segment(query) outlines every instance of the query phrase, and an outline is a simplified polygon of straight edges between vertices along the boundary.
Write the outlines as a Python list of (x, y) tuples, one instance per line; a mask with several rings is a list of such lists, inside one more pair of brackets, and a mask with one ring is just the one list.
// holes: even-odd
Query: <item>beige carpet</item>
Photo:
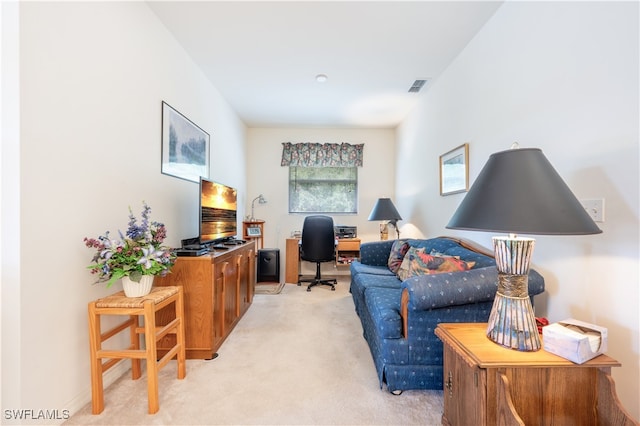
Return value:
[(395, 396), (380, 388), (371, 356), (364, 339), (348, 288), (348, 281), (342, 278), (334, 292), (328, 287), (313, 288), (310, 293), (303, 287), (287, 284), (278, 296), (256, 295), (252, 306), (220, 349), (218, 358), (211, 361), (187, 360), (187, 378), (177, 381), (175, 362), (171, 363), (160, 372), (160, 411), (154, 415), (147, 415), (146, 374), (139, 381), (131, 381), (129, 373), (119, 379), (105, 391), (105, 411), (100, 415), (91, 415), (89, 404), (69, 419), (66, 424), (89, 424), (245, 425), (440, 425), (443, 402), (442, 391), (405, 391), (401, 396)]
[(280, 283), (257, 283), (255, 287), (255, 294), (268, 294), (273, 295), (280, 294), (285, 286), (284, 282)]

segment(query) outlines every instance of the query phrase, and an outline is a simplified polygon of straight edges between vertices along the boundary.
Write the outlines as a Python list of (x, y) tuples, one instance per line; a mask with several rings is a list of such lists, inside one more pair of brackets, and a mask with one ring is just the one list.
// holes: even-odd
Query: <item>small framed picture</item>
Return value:
[(465, 143), (440, 156), (440, 196), (448, 195), (468, 191), (469, 171), (468, 153), (469, 145)]
[(247, 228), (247, 235), (250, 237), (257, 237), (261, 236), (261, 229), (258, 227), (251, 227)]

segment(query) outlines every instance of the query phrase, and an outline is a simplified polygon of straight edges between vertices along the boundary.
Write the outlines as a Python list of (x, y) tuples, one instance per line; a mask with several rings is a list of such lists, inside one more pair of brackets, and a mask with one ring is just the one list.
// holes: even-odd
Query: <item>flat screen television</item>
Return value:
[(200, 178), (199, 232), (199, 239), (201, 245), (214, 244), (237, 236), (237, 191), (233, 188), (220, 183)]

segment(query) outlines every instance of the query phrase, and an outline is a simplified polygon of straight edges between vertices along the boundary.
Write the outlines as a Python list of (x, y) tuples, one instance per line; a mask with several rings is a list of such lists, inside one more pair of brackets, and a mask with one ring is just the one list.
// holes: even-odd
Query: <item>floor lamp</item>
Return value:
[(492, 238), (498, 273), (498, 288), (488, 323), (487, 336), (497, 344), (521, 351), (538, 351), (541, 344), (528, 291), (528, 273), (535, 242), (532, 238), (518, 237), (516, 233), (543, 235), (581, 235), (602, 233), (541, 151), (535, 148), (521, 149), (517, 148), (492, 154), (446, 227), (452, 229), (499, 232), (506, 232), (509, 236)]

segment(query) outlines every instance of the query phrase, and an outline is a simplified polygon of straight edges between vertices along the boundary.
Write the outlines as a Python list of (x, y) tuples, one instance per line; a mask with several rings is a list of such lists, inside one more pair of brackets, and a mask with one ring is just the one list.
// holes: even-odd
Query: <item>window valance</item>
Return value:
[(361, 167), (363, 164), (363, 152), (364, 144), (357, 144), (353, 145), (346, 143), (295, 143), (285, 142), (283, 146), (281, 166), (304, 167)]

